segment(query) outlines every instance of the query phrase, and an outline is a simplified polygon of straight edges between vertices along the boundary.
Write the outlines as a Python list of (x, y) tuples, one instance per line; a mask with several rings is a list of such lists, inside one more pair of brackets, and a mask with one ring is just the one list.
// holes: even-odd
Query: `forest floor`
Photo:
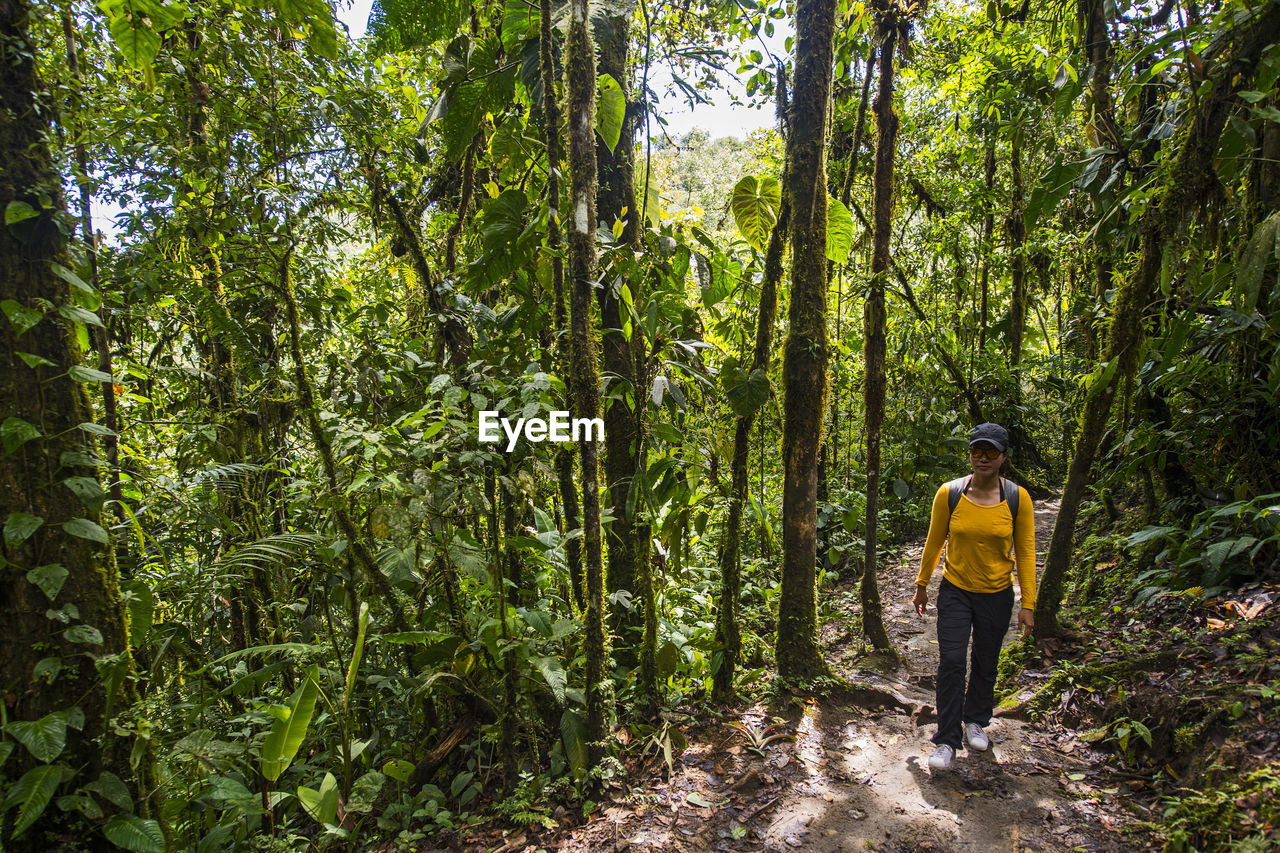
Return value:
[[(918, 617), (911, 606), (911, 592), (923, 545), (919, 543), (902, 551), (879, 576), (885, 623), (903, 659), (895, 669), (877, 668), (862, 644), (856, 583), (849, 577), (836, 585), (821, 639), (833, 671), (850, 684), (847, 690), (772, 705), (763, 703), (724, 710), (720, 716), (664, 715), (689, 741), (669, 766), (660, 755), (627, 763), (628, 775), (608, 790), (599, 809), (581, 826), (469, 836), (462, 848), (490, 853), (525, 851), (884, 851), (1126, 851), (1159, 848), (1142, 821), (1159, 821), (1158, 795), (1149, 776), (1124, 769), (1125, 761), (1086, 733), (1098, 718), (1071, 712), (1079, 694), (1087, 702), (1096, 700), (1099, 692), (1073, 686), (1048, 699), (1055, 710), (1040, 723), (1029, 723), (1018, 707), (1049, 682), (1056, 649), (1039, 649), (1013, 684), (1013, 702), (999, 709), (988, 731), (993, 746), (986, 752), (960, 751), (948, 772), (932, 772), (926, 764), (932, 745), (937, 647), (932, 584), (928, 616)], [(1057, 512), (1057, 501), (1042, 501), (1036, 507), (1037, 539), (1043, 557)], [(1147, 679), (1167, 692), (1166, 675), (1151, 673)], [(1016, 625), (1011, 622), (1005, 646), (1017, 641)], [(1201, 649), (1207, 666), (1222, 654)], [(1100, 635), (1088, 641), (1106, 647), (1110, 640)], [(1262, 750), (1275, 751), (1273, 734)]]

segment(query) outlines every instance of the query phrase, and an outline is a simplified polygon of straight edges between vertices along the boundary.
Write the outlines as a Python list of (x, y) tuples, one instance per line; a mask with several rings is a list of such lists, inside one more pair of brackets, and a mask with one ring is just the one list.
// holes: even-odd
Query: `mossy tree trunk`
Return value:
[[(0, 228), (0, 296), (7, 318), (0, 321), (0, 398), (4, 443), (0, 458), (0, 515), (4, 520), (0, 592), (0, 691), (8, 723), (35, 721), (53, 713), (79, 707), (84, 719), (80, 733), (70, 732), (55, 762), (75, 770), (61, 792), (95, 780), (105, 770), (125, 779), (147, 779), (146, 763), (136, 775), (130, 764), (131, 742), (115, 734), (110, 720), (136, 700), (128, 631), (115, 568), (98, 518), (106, 495), (97, 478), (88, 434), (79, 427), (92, 419), (85, 384), (67, 371), (81, 368), (83, 326), (65, 314), (73, 305), (68, 284), (54, 270), (70, 266), (63, 234), (75, 222), (66, 213), (61, 184), (47, 145), (52, 109), (37, 73), (37, 49), (28, 36), (30, 8), (24, 0), (0, 0), (0, 209), (26, 205), (31, 217)], [(18, 810), (6, 810), (0, 833), (11, 851), (44, 851), (56, 846), (47, 835), (67, 833), (69, 816), (51, 806), (18, 840), (11, 840), (10, 831)], [(4, 774), (13, 782), (38, 765), (24, 747), (18, 747), (5, 763)]]
[(1064, 583), (1073, 552), (1074, 527), (1083, 495), (1117, 388), (1133, 377), (1139, 361), (1143, 336), (1143, 316), (1158, 283), (1166, 245), (1182, 225), (1188, 212), (1209, 197), (1217, 180), (1212, 163), (1236, 93), (1247, 88), (1256, 76), (1257, 57), (1280, 29), (1280, 4), (1273, 4), (1237, 28), (1230, 39), (1235, 48), (1215, 65), (1206, 96), (1187, 122), (1189, 129), (1181, 149), (1157, 178), (1159, 190), (1139, 222), (1140, 249), (1137, 264), (1118, 292), (1102, 363), (1116, 362), (1110, 380), (1087, 401), (1042, 576), (1035, 617), (1037, 638), (1053, 637), (1061, 633), (1059, 615)]
[(878, 137), (875, 150), (871, 278), (864, 310), (865, 420), (867, 475), (864, 562), (860, 591), (864, 634), (878, 652), (893, 654), (893, 648), (883, 624), (882, 608), (876, 576), (878, 565), (878, 518), (881, 464), (881, 437), (885, 406), (886, 366), (886, 324), (885, 283), (890, 271), (890, 241), (892, 225), (895, 151), (899, 121), (893, 107), (895, 72), (893, 61), (898, 34), (896, 17), (887, 9), (878, 12), (877, 28), (880, 35), (880, 60), (877, 95), (874, 105)]
[(816, 568), (817, 465), (825, 418), (830, 354), (827, 333), (827, 268), (825, 251), (827, 230), (826, 121), (831, 93), (835, 0), (799, 0), (796, 7), (796, 58), (786, 162), (791, 203), (792, 287), (783, 368), (785, 422), (783, 429), (783, 553), (776, 653), (779, 678), (799, 686), (826, 675), (828, 670), (817, 645)]
[[(577, 417), (598, 418), (601, 410), (596, 332), (592, 320), (592, 293), (597, 270), (596, 243), (597, 168), (595, 146), (596, 62), (590, 25), (588, 0), (570, 0), (570, 16), (565, 59), (565, 91), (568, 126), (568, 155), (572, 207), (568, 243), (570, 294), (570, 357), (577, 384)], [(583, 485), (583, 525), (586, 557), (585, 570), (587, 608), (585, 637), (587, 709), (586, 727), (592, 766), (602, 758), (606, 731), (606, 697), (603, 690), (608, 653), (601, 527), (598, 448), (586, 429), (579, 444)]]
[[(720, 561), (722, 581), (717, 608), (716, 645), (722, 649), (722, 663), (713, 676), (713, 694), (717, 701), (730, 701), (734, 696), (733, 680), (741, 652), (741, 636), (739, 622), (741, 588), (740, 549), (742, 514), (747, 499), (750, 434), (755, 418), (755, 413), (736, 418), (734, 448), (731, 471), (731, 494)], [(777, 220), (768, 244), (761, 288), (755, 345), (750, 372), (769, 369), (778, 299), (778, 288), (782, 277), (786, 235), (791, 217), (789, 198), (785, 191), (788, 183), (784, 177), (784, 191)]]
[[(570, 410), (577, 411), (577, 379), (572, 369), (569, 349), (564, 342), (568, 327), (564, 288), (563, 242), (560, 227), (562, 149), (560, 143), (560, 115), (554, 66), (550, 0), (540, 0), (540, 72), (543, 88), (542, 102), (545, 145), (548, 163), (547, 191), (550, 214), (548, 226), (547, 247), (551, 258), (552, 276), (553, 320), (557, 334), (556, 363), (567, 385), (567, 403)], [(574, 476), (574, 454), (571, 444), (563, 444), (556, 453), (556, 471), (566, 530), (575, 530), (581, 525), (579, 505)], [(587, 608), (584, 588), (581, 539), (574, 538), (567, 543), (566, 550), (573, 601), (580, 612)]]
[[(641, 695), (656, 695), (656, 631), (655, 596), (649, 568), (651, 531), (634, 489), (635, 476), (647, 468), (647, 363), (644, 336), (636, 329), (629, 339), (621, 332), (627, 315), (619, 287), (627, 286), (637, 310), (643, 312), (643, 275), (616, 276), (597, 292), (601, 315), (603, 369), (621, 386), (605, 408), (605, 479), (614, 520), (609, 527), (607, 587), (610, 596), (622, 591), (631, 594), (631, 605), (611, 611), (611, 631), (620, 640), (614, 648), (615, 657), (621, 665), (638, 666), (638, 687)], [(608, 229), (619, 221), (623, 224), (617, 243), (634, 250), (640, 247), (641, 222), (634, 181), (635, 110), (628, 99), (618, 143), (612, 150), (597, 136), (596, 151), (598, 168), (597, 219)], [(607, 18), (608, 40), (599, 45), (599, 74), (608, 74), (628, 93), (629, 18), (618, 16)]]

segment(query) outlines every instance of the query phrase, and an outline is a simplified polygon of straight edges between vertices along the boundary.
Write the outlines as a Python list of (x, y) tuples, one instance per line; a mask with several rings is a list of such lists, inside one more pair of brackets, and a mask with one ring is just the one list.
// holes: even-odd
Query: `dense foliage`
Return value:
[[(106, 0), (98, 4), (3, 0), (4, 264), (3, 503), (0, 832), (10, 849), (363, 849), (378, 840), (406, 845), (488, 816), (549, 826), (559, 805), (586, 815), (629, 755), (678, 753), (684, 738), (659, 709), (758, 692), (789, 641), (817, 642), (801, 611), (778, 637), (779, 601), (858, 576), (924, 530), (936, 485), (962, 472), (969, 428), (999, 420), (1014, 434), (1013, 475), (1038, 498), (1066, 485), (1036, 619), (1042, 638), (1071, 630), (1061, 602), (1097, 594), (1074, 550), (1077, 517), (1117, 545), (1133, 601), (1217, 593), (1277, 570), (1280, 496), (1280, 4), (1270, 0), (1193, 3), (835, 3), (829, 129), (811, 87), (790, 91), (809, 41), (774, 56), (763, 38), (786, 32), (797, 5), (768, 0), (710, 3), (558, 3), (379, 0), (366, 39), (349, 40), (323, 0)], [(780, 125), (742, 140), (665, 134), (652, 81), (660, 67), (695, 102), (733, 73)], [(590, 442), (479, 441), (480, 411), (525, 419), (598, 406), (609, 419), (598, 480)], [(785, 444), (816, 459), (813, 512), (784, 514), (784, 434), (803, 414), (814, 422)], [(790, 529), (810, 524), (817, 554), (801, 587), (783, 570)], [(106, 238), (88, 229), (90, 199), (123, 211)], [(885, 387), (868, 418), (869, 363)], [(793, 303), (791, 272), (804, 267), (807, 290)]]

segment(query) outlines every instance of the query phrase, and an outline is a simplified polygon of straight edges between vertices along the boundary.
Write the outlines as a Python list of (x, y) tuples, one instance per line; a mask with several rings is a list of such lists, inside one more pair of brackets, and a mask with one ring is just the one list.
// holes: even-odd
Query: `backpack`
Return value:
[[(1021, 490), (1018, 486), (1005, 478), (1001, 477), (999, 481), (1001, 500), (1007, 503), (1012, 518), (1013, 528), (1013, 540), (1016, 546), (1016, 529)], [(948, 481), (948, 519), (954, 511), (960, 500), (962, 494), (967, 491), (972, 479), (971, 475)]]

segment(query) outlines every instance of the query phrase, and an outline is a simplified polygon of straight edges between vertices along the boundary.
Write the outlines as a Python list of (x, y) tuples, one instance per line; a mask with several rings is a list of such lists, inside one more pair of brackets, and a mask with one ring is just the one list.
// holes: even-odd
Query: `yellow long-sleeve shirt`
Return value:
[(947, 545), (944, 577), (957, 587), (975, 593), (998, 592), (1010, 587), (1015, 561), (1010, 555), (1011, 547), (1014, 553), (1023, 608), (1034, 609), (1036, 597), (1036, 572), (1034, 512), (1029, 494), (1020, 486), (1017, 542), (1013, 543), (1014, 527), (1008, 503), (1004, 501), (992, 506), (981, 506), (963, 493), (953, 512), (948, 513), (948, 486), (944, 483), (935, 494), (930, 527), (916, 584), (927, 585), (938, 562), (944, 541)]

